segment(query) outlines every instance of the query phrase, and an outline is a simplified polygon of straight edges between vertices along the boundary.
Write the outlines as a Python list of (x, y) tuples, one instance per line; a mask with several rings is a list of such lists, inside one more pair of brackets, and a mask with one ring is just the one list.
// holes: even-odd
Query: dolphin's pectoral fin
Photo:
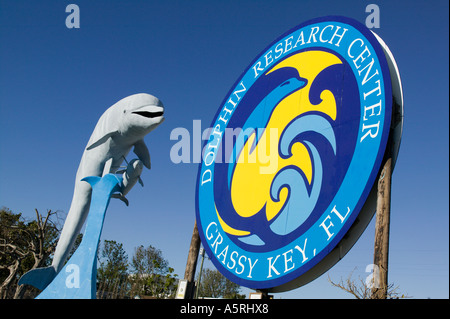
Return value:
[(148, 149), (143, 140), (140, 140), (134, 144), (134, 152), (147, 168), (150, 169), (151, 167), (150, 155)]
[(118, 131), (113, 131), (103, 136), (99, 139), (95, 141), (86, 148), (86, 150), (90, 150), (104, 143), (111, 137), (111, 138), (119, 133)]
[(124, 196), (120, 193), (114, 193), (116, 194), (112, 194), (111, 197), (113, 198), (117, 198), (124, 202), (127, 205), (125, 206), (129, 206), (129, 202), (125, 196)]

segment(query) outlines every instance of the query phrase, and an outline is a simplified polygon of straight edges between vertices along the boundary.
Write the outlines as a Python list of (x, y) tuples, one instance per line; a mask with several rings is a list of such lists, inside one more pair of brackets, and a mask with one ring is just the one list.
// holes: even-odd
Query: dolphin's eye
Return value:
[(280, 85), (280, 87), (290, 84), (290, 83), (289, 79), (288, 81), (286, 81)]
[(124, 115), (127, 111), (125, 110), (123, 110)]

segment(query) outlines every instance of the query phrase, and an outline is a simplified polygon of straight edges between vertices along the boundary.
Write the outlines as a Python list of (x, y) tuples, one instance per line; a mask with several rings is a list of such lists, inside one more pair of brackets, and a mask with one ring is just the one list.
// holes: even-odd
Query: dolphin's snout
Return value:
[(162, 116), (164, 113), (164, 111), (153, 112), (143, 111), (136, 111), (131, 113), (136, 114), (143, 116), (147, 118), (154, 118)]
[(131, 113), (135, 114), (148, 118), (155, 118), (163, 116), (164, 112), (164, 109), (161, 102), (161, 104), (159, 105), (146, 105)]

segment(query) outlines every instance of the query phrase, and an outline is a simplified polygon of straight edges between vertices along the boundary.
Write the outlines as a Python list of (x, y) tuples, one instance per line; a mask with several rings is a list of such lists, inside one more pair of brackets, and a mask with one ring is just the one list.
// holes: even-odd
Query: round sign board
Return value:
[(268, 46), (246, 69), (227, 94), (212, 123), (209, 138), (204, 147), (196, 185), (196, 214), (199, 233), (207, 253), (218, 270), (234, 283), (255, 289), (268, 289), (274, 292), (295, 288), (312, 280), (328, 269), (341, 258), (357, 240), (374, 213), (373, 187), (381, 166), (390, 132), (393, 96), (389, 65), (382, 46), (373, 33), (360, 23), (344, 17), (326, 17), (308, 21), (287, 32)]

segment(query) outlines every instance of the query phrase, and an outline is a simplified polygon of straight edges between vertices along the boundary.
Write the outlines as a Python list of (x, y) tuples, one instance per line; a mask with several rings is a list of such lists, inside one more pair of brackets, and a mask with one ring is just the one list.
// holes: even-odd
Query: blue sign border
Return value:
[[(313, 268), (329, 254), (339, 243), (346, 234), (360, 213), (363, 206), (375, 182), (381, 166), (385, 151), (389, 135), (392, 109), (392, 95), (390, 74), (387, 62), (382, 47), (370, 30), (360, 23), (350, 18), (335, 16), (328, 16), (307, 21), (293, 28), (278, 38), (263, 50), (249, 65), (234, 84), (226, 96), (214, 117), (211, 127), (214, 127), (216, 121), (224, 106), (228, 99), (258, 60), (262, 58), (264, 54), (282, 40), (300, 29), (316, 24), (325, 23), (341, 23), (353, 28), (354, 32), (359, 32), (372, 47), (376, 54), (380, 69), (383, 82), (384, 96), (384, 121), (380, 136), (378, 152), (371, 169), (370, 175), (362, 193), (345, 221), (332, 239), (316, 254), (306, 263), (302, 266), (277, 278), (259, 281), (243, 279), (226, 270), (223, 264), (216, 258), (208, 243), (205, 233), (207, 224), (203, 224), (200, 214), (199, 191), (203, 162), (199, 166), (196, 187), (196, 211), (197, 225), (202, 242), (214, 265), (229, 279), (241, 285), (255, 289), (268, 289), (284, 285), (298, 278)], [(336, 203), (336, 207), (345, 207), (345, 203)], [(343, 211), (339, 208), (341, 215), (345, 216), (346, 210)], [(286, 248), (280, 248), (279, 254), (283, 251), (287, 251)], [(374, 211), (364, 213), (373, 215)], [(210, 142), (206, 141), (204, 146)], [(319, 218), (318, 222), (324, 220)], [(323, 215), (327, 215), (325, 211)], [(356, 158), (356, 153), (353, 158)], [(337, 193), (335, 198), (338, 198)]]

